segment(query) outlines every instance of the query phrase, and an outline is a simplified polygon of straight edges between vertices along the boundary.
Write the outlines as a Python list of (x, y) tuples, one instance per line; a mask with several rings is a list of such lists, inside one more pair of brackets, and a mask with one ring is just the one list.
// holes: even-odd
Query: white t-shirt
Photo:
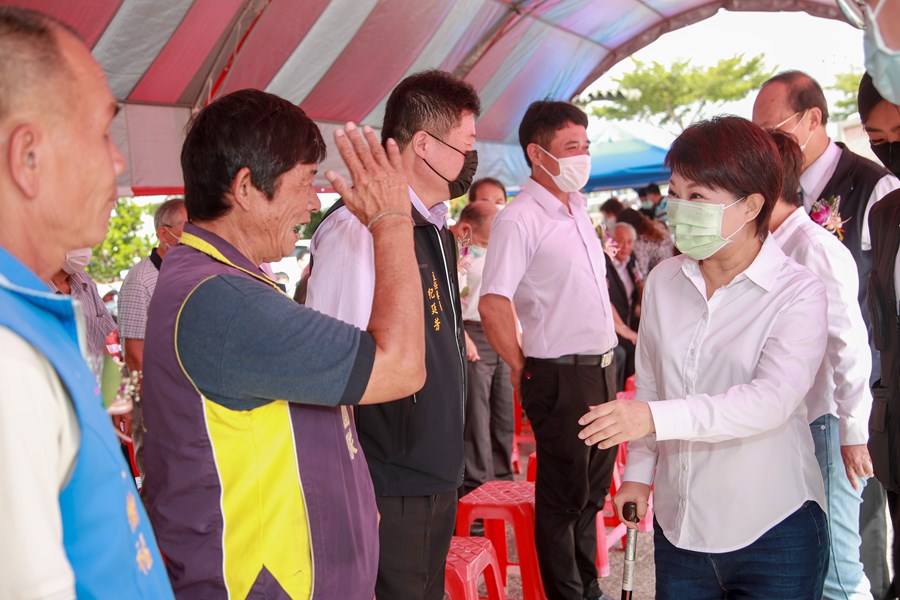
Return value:
[(80, 433), (75, 412), (59, 378), (49, 362), (23, 339), (5, 327), (0, 327), (0, 483), (0, 533), (0, 598), (56, 600), (75, 598), (75, 577), (63, 549), (63, 532), (58, 495), (68, 481), (74, 468), (80, 440)]

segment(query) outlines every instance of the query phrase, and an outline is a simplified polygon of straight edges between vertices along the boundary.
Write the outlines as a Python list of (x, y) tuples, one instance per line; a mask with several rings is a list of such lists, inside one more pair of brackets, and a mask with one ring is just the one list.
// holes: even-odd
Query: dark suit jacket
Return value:
[(897, 313), (897, 291), (894, 285), (894, 274), (895, 258), (900, 248), (900, 189), (887, 195), (872, 207), (869, 220), (874, 260), (874, 265), (868, 280), (868, 297), (875, 344), (880, 353), (881, 377), (873, 386), (873, 404), (869, 423), (870, 435), (868, 444), (876, 476), (886, 489), (895, 492), (900, 491), (900, 320)]
[(611, 302), (626, 325), (636, 330), (638, 325), (638, 320), (635, 311), (640, 302), (640, 292), (637, 284), (635, 256), (631, 254), (626, 267), (634, 286), (634, 290), (629, 298), (625, 286), (616, 270), (611, 258), (606, 254), (607, 279), (609, 286), (609, 294)]

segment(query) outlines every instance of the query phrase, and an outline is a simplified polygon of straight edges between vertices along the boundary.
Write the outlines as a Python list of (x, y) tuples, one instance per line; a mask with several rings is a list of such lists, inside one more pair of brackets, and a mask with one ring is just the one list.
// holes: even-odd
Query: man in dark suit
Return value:
[[(861, 283), (858, 298), (863, 317), (869, 331), (873, 357), (873, 371), (870, 382), (880, 378), (880, 360), (872, 342), (872, 328), (866, 297), (866, 282), (873, 265), (869, 227), (869, 212), (880, 199), (900, 186), (900, 181), (882, 166), (853, 153), (845, 146), (830, 139), (826, 131), (828, 108), (821, 86), (807, 74), (797, 71), (786, 71), (776, 75), (763, 84), (753, 106), (753, 122), (765, 128), (779, 129), (792, 135), (800, 145), (804, 157), (799, 190), (805, 209), (809, 212), (816, 201), (827, 203), (832, 199), (839, 199), (840, 218), (844, 221), (842, 241), (854, 257)], [(875, 598), (883, 597), (890, 582), (886, 559), (885, 494), (877, 480), (871, 478), (865, 488), (860, 512), (861, 558)], [(841, 451), (845, 464), (850, 467), (870, 461), (866, 445), (849, 445), (842, 442)], [(840, 575), (830, 567), (825, 590), (857, 586), (846, 574)]]
[[(614, 321), (619, 347), (624, 353), (622, 364), (617, 364), (617, 390), (621, 391), (624, 387), (624, 380), (635, 372), (634, 361), (638, 324), (640, 313), (640, 301), (643, 279), (636, 267), (636, 262), (633, 253), (633, 246), (637, 235), (634, 227), (627, 223), (616, 223), (613, 233), (617, 251), (614, 258), (606, 255), (606, 269), (610, 300), (614, 310)], [(621, 352), (616, 356), (622, 356)]]

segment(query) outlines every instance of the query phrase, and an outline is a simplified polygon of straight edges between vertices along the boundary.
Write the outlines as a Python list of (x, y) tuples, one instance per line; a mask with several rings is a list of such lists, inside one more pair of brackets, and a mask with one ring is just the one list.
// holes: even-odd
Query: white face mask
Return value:
[[(798, 115), (801, 115), (797, 122), (787, 133), (795, 137), (794, 133), (808, 113), (810, 111), (807, 110), (795, 113), (789, 117), (773, 127), (773, 129), (778, 129), (786, 123)], [(812, 135), (813, 131), (810, 131), (806, 139), (800, 146), (801, 152), (804, 152)]]
[(587, 183), (590, 177), (591, 163), (591, 156), (582, 154), (563, 158), (558, 158), (542, 147), (538, 145), (539, 148), (546, 154), (558, 162), (560, 173), (556, 175), (551, 174), (543, 165), (539, 165), (552, 179), (555, 185), (563, 192), (567, 193), (576, 192), (582, 189)]
[(67, 252), (65, 261), (63, 265), (63, 270), (67, 273), (72, 274), (78, 272), (83, 271), (90, 262), (92, 257), (92, 248), (83, 248)]
[(865, 68), (872, 78), (874, 86), (884, 99), (893, 104), (900, 105), (900, 50), (893, 50), (888, 48), (881, 34), (877, 20), (878, 14), (886, 3), (886, 0), (880, 0), (874, 11), (866, 4), (868, 24), (864, 32)]

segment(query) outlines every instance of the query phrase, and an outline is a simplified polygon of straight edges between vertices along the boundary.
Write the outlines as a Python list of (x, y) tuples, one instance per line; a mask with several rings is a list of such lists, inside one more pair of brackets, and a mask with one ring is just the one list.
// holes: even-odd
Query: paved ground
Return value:
[[(648, 600), (655, 597), (655, 569), (653, 559), (653, 533), (638, 533), (635, 584), (633, 595), (633, 600)], [(607, 595), (616, 599), (620, 599), (624, 557), (624, 552), (620, 543), (609, 550), (610, 568), (610, 575), (600, 581), (602, 588)], [(523, 600), (521, 581), (518, 571), (518, 567), (510, 567), (507, 588), (507, 596), (509, 600)], [(515, 478), (524, 480), (527, 469), (527, 458), (534, 449), (532, 444), (522, 444), (520, 448), (522, 460), (522, 473)], [(507, 541), (511, 559), (516, 561), (515, 543), (510, 526), (507, 526)], [(486, 596), (486, 589), (482, 582), (480, 586), (480, 592)]]
[[(649, 600), (655, 597), (655, 572), (653, 560), (653, 534), (649, 533), (638, 533), (635, 585), (633, 596), (633, 600)], [(615, 599), (620, 598), (621, 590), (624, 554), (620, 544), (609, 552), (611, 570), (610, 575), (601, 581), (602, 588), (607, 595)], [(507, 588), (507, 595), (509, 600), (523, 600), (521, 581), (516, 568), (511, 567)], [(509, 541), (512, 542), (512, 536), (508, 535)], [(482, 586), (481, 593), (486, 593)]]

